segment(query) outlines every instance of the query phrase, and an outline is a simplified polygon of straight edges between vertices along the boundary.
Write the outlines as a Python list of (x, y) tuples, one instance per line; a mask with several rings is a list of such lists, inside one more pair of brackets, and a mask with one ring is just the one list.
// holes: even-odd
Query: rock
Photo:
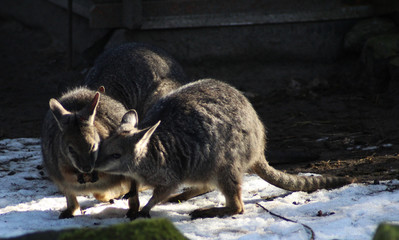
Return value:
[(373, 238), (373, 240), (395, 240), (399, 239), (399, 225), (387, 224), (388, 223), (383, 223), (379, 225), (375, 234)]
[(344, 46), (346, 50), (360, 53), (364, 45), (369, 38), (375, 36), (382, 34), (391, 33), (395, 32), (397, 28), (394, 22), (390, 20), (381, 18), (373, 18), (360, 21), (356, 24), (353, 27), (345, 36), (344, 42)]
[(398, 55), (399, 53), (399, 33), (396, 33), (392, 34), (384, 34), (369, 38), (366, 42), (364, 48), (365, 51), (372, 51), (371, 53), (375, 59), (387, 59), (392, 58)]
[(365, 69), (370, 81), (369, 86), (379, 93), (389, 88), (389, 82), (393, 79), (393, 75), (398, 67), (399, 63), (397, 58), (399, 57), (399, 33), (395, 34), (385, 34), (369, 38), (366, 42), (363, 49), (362, 54), (362, 61), (365, 65)]

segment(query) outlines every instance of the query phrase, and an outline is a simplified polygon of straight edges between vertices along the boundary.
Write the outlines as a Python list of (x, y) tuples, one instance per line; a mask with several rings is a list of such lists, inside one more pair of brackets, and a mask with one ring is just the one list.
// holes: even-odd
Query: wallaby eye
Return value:
[(115, 153), (110, 156), (114, 159), (118, 159), (121, 158), (121, 154)]
[(75, 154), (76, 153), (73, 147), (72, 146), (68, 146), (68, 150), (71, 154)]
[(68, 148), (69, 153), (70, 153), (73, 158), (76, 158), (78, 154), (77, 153), (71, 145), (69, 145)]

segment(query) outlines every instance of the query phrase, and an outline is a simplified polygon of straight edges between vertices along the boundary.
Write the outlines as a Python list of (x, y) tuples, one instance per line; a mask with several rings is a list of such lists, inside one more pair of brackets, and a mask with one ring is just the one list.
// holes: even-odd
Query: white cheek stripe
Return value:
[(106, 162), (108, 163), (104, 165), (98, 170), (103, 171), (116, 174), (121, 174), (120, 164), (115, 161), (108, 161), (110, 162)]

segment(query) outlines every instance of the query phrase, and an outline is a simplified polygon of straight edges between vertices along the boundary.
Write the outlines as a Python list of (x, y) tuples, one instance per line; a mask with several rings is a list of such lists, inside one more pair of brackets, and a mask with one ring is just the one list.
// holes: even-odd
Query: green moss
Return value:
[(375, 234), (373, 240), (395, 240), (399, 239), (399, 225), (395, 225), (383, 223), (379, 225)]
[(111, 239), (125, 240), (129, 239), (142, 240), (175, 240), (186, 239), (175, 227), (169, 220), (163, 219), (146, 219), (144, 220), (137, 220), (127, 223), (119, 224), (107, 227), (101, 228), (85, 228), (73, 230), (61, 234), (59, 238), (61, 240), (74, 240), (79, 239), (83, 240), (88, 239), (102, 240)]

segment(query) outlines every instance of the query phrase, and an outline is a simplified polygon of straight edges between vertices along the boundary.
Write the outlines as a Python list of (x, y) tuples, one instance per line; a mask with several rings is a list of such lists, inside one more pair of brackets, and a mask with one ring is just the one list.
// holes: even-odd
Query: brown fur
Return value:
[(198, 209), (191, 213), (191, 218), (217, 217), (243, 213), (244, 205), (241, 196), (243, 174), (251, 170), (255, 172), (262, 178), (272, 184), (291, 191), (313, 191), (320, 188), (338, 187), (352, 182), (354, 179), (334, 177), (304, 177), (284, 173), (269, 166), (264, 155), (266, 140), (264, 126), (250, 103), (239, 91), (225, 83), (210, 79), (206, 79), (185, 85), (162, 98), (150, 109), (143, 121), (139, 125), (137, 114), (133, 109), (125, 114), (116, 135), (112, 136), (103, 142), (96, 164), (96, 169), (114, 174), (122, 174), (144, 184), (154, 187), (153, 196), (140, 212), (129, 217), (149, 217), (149, 213), (152, 207), (168, 198), (177, 188), (182, 183), (191, 184), (198, 187), (185, 195), (175, 196), (172, 200), (188, 197), (205, 192), (215, 186), (222, 192), (226, 200), (226, 207), (203, 209)]
[[(60, 218), (72, 217), (74, 212), (80, 208), (75, 195), (86, 194), (93, 194), (97, 199), (106, 201), (111, 198), (118, 197), (126, 193), (129, 200), (130, 212), (138, 212), (138, 199), (136, 183), (126, 177), (93, 171), (99, 144), (113, 132), (120, 121), (127, 107), (140, 109), (142, 115), (156, 101), (161, 97), (179, 86), (181, 82), (185, 82), (185, 75), (181, 67), (175, 60), (162, 50), (149, 45), (137, 43), (128, 43), (106, 51), (98, 59), (83, 83), (86, 86), (67, 92), (58, 100), (50, 100), (50, 110), (45, 118), (42, 133), (42, 148), (44, 164), (50, 177), (64, 193), (67, 199), (67, 209), (61, 213)], [(92, 89), (98, 89), (99, 93), (95, 93)], [(98, 99), (101, 92), (101, 100)]]

